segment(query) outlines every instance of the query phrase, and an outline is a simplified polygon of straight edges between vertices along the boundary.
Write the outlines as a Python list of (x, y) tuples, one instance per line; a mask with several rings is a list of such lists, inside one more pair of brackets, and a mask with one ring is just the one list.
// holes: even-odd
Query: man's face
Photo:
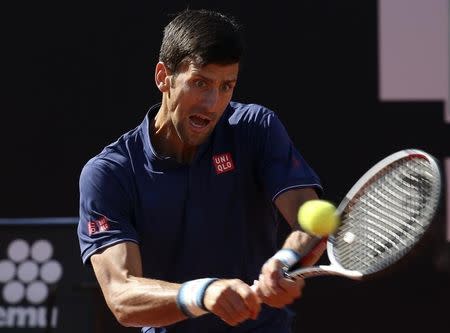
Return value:
[(171, 81), (170, 88), (167, 101), (171, 119), (175, 129), (182, 143), (187, 145), (194, 146), (202, 144), (211, 133), (222, 115), (231, 98), (238, 77), (239, 64), (224, 65), (210, 64), (203, 67), (199, 67), (191, 63), (181, 68), (178, 74), (170, 77)]

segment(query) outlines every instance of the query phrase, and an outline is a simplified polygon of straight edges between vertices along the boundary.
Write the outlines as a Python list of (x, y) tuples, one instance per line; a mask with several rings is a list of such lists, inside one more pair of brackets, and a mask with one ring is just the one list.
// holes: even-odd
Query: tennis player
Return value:
[[(140, 125), (125, 134), (86, 163), (80, 175), (80, 217), (78, 233), (83, 263), (92, 265), (107, 304), (119, 322), (125, 326), (142, 327), (142, 332), (279, 332), (291, 332), (293, 313), (286, 307), (301, 295), (304, 280), (294, 281), (283, 278), (282, 267), (296, 263), (310, 240), (309, 236), (299, 230), (296, 221), (297, 208), (305, 200), (318, 198), (322, 190), (318, 176), (294, 147), (277, 115), (267, 108), (256, 104), (242, 104), (231, 100), (237, 82), (243, 47), (241, 30), (235, 20), (220, 13), (203, 10), (187, 10), (178, 14), (165, 28), (158, 62), (155, 67), (155, 82), (162, 95), (161, 101), (151, 107)], [(281, 249), (277, 248), (277, 230), (286, 220), (293, 228)], [(323, 249), (311, 259), (311, 264), (319, 259)], [(279, 71), (287, 71), (284, 64), (278, 63)]]

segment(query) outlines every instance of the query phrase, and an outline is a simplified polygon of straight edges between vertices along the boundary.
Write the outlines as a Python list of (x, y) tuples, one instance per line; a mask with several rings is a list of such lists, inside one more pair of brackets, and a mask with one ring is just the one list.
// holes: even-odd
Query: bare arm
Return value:
[[(290, 190), (283, 193), (275, 200), (275, 204), (291, 227), (293, 231), (286, 239), (283, 245), (283, 249), (291, 249), (303, 256), (309, 252), (313, 247), (314, 249), (308, 257), (307, 265), (311, 265), (318, 261), (325, 249), (324, 242), (318, 243), (319, 239), (301, 231), (297, 221), (297, 215), (298, 209), (305, 201), (319, 198), (313, 188), (300, 189)], [(253, 287), (262, 301), (267, 304), (279, 308), (291, 303), (297, 298), (301, 296), (301, 292), (304, 286), (304, 282), (301, 278), (294, 281), (284, 278), (282, 274), (282, 261), (272, 258), (263, 265), (259, 279), (256, 283), (257, 287)]]
[(144, 326), (148, 325), (161, 326), (171, 324), (186, 318), (176, 305), (176, 296), (181, 285), (157, 280), (143, 278), (140, 253), (137, 243), (125, 242), (114, 245), (91, 257), (91, 262), (108, 306), (119, 322), (125, 326)]
[[(91, 257), (91, 262), (108, 306), (117, 319), (122, 325), (139, 327), (146, 326), (160, 327), (172, 324), (187, 318), (177, 306), (177, 295), (182, 285), (153, 279), (143, 278), (139, 246), (131, 242), (125, 242), (114, 245)], [(240, 280), (234, 279), (232, 280), (218, 280), (212, 283), (206, 290), (204, 297), (204, 304), (209, 311), (215, 314), (230, 325), (235, 325), (249, 318), (255, 318), (261, 309), (258, 299), (251, 290), (249, 286)]]
[[(292, 249), (303, 255), (307, 254), (313, 245), (317, 244), (318, 239), (300, 230), (297, 219), (298, 208), (307, 200), (319, 199), (314, 189), (310, 188), (305, 188), (303, 189), (299, 189), (287, 191), (283, 193), (275, 200), (275, 204), (291, 227), (293, 231), (287, 238), (284, 243), (283, 248), (287, 248)], [(316, 256), (307, 263), (311, 265), (315, 263), (320, 257), (323, 252)]]

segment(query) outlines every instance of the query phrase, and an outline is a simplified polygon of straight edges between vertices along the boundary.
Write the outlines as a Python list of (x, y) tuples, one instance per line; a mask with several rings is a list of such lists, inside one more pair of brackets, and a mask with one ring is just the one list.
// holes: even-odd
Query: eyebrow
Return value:
[[(211, 82), (215, 81), (214, 80), (205, 76), (201, 74), (198, 73), (194, 75), (197, 77), (199, 77), (205, 80), (206, 81)], [(229, 83), (235, 83), (237, 82), (237, 78), (228, 80), (226, 80), (220, 82)]]

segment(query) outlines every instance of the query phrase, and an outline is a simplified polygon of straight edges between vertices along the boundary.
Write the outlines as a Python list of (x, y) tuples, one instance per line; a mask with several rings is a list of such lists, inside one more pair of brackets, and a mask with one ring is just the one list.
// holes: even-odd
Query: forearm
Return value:
[[(106, 297), (108, 304), (121, 324), (125, 326), (150, 326), (157, 327), (166, 326), (191, 317), (196, 317), (211, 312), (230, 325), (234, 326), (250, 318), (255, 320), (259, 314), (260, 306), (257, 296), (252, 292), (249, 286), (239, 279), (202, 279), (192, 280), (180, 285), (157, 280), (131, 277), (128, 282), (122, 285), (123, 290)], [(202, 306), (195, 309), (192, 302), (197, 300), (201, 289)]]
[(142, 327), (147, 326), (158, 327), (170, 325), (190, 317), (197, 317), (210, 312), (216, 315), (230, 325), (234, 326), (250, 318), (256, 319), (260, 310), (260, 305), (257, 297), (246, 283), (238, 279), (225, 279), (203, 278), (187, 281), (182, 284), (172, 283), (143, 277), (140, 253), (137, 243), (129, 242), (122, 242), (107, 248), (93, 255), (90, 259), (91, 263), (107, 304), (118, 321), (125, 326)]
[(177, 306), (177, 295), (181, 285), (159, 280), (144, 278), (142, 272), (141, 259), (138, 246), (131, 242), (119, 243), (93, 255), (90, 259), (96, 276), (108, 306), (119, 322), (125, 326), (161, 326), (171, 324), (187, 318)]
[(319, 238), (310, 235), (306, 233), (299, 230), (295, 230), (288, 236), (284, 243), (282, 247), (287, 249), (291, 249), (297, 252), (302, 256), (307, 255), (311, 250), (320, 240)]
[(117, 288), (111, 287), (109, 294), (105, 294), (105, 298), (109, 307), (117, 319), (122, 325), (139, 327), (144, 326), (152, 326), (157, 327), (172, 324), (178, 321), (186, 319), (186, 317), (177, 307), (176, 299), (178, 291), (181, 285), (162, 281), (130, 276), (126, 281), (127, 282), (118, 284)]
[(320, 244), (319, 248), (314, 248), (319, 243), (320, 239), (316, 237), (312, 236), (301, 230), (297, 220), (297, 215), (299, 207), (306, 201), (316, 199), (318, 198), (316, 192), (311, 188), (305, 188), (285, 192), (276, 199), (275, 204), (291, 227), (293, 232), (288, 236), (283, 245), (283, 248), (295, 250), (302, 257), (303, 257), (309, 254), (314, 249), (315, 254), (311, 257), (308, 258), (308, 263), (311, 264), (315, 263), (320, 257), (323, 250), (323, 244)]

